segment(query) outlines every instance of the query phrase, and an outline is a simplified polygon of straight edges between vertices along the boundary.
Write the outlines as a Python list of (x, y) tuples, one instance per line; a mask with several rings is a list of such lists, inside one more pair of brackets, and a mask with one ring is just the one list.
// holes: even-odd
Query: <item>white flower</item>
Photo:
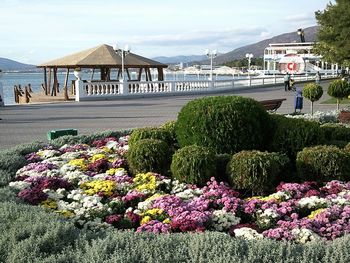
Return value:
[(263, 235), (259, 233), (255, 230), (247, 227), (243, 227), (234, 230), (234, 233), (236, 237), (241, 237), (248, 240), (262, 239), (263, 237)]
[(301, 198), (298, 203), (298, 206), (301, 208), (315, 209), (324, 207), (328, 205), (329, 205), (329, 201), (327, 199), (318, 197), (316, 196), (313, 196), (309, 197)]
[(295, 241), (299, 243), (305, 244), (306, 242), (320, 240), (320, 237), (315, 233), (311, 230), (304, 228), (294, 228), (291, 233), (293, 234), (294, 238)]
[(198, 189), (189, 189), (191, 188), (187, 189), (181, 192), (176, 193), (176, 196), (180, 197), (181, 199), (186, 200), (192, 199), (201, 195), (202, 194), (202, 190)]
[(49, 199), (56, 200), (56, 201), (61, 199), (64, 198), (66, 191), (64, 188), (60, 188), (60, 189), (55, 190), (57, 191), (50, 189), (43, 189), (43, 192), (47, 194)]
[(235, 216), (235, 214), (233, 213), (228, 212), (224, 210), (215, 210), (212, 215), (212, 222), (213, 226), (216, 231), (223, 231), (227, 230), (232, 226), (240, 223), (240, 218)]
[(105, 146), (110, 149), (112, 149), (117, 150), (119, 147), (119, 143), (115, 141), (108, 141)]
[(10, 187), (15, 189), (18, 190), (22, 190), (30, 187), (31, 183), (30, 183), (23, 181), (16, 181), (14, 182), (10, 182), (9, 185)]

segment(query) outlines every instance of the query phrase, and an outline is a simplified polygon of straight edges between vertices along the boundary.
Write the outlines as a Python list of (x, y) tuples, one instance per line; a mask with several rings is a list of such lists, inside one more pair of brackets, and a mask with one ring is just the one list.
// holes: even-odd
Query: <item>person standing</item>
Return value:
[(290, 89), (290, 76), (288, 72), (287, 72), (285, 76), (284, 77), (284, 85), (285, 91), (291, 90)]
[(319, 85), (321, 80), (321, 76), (319, 72), (320, 71), (318, 71), (315, 76), (315, 82), (318, 86)]

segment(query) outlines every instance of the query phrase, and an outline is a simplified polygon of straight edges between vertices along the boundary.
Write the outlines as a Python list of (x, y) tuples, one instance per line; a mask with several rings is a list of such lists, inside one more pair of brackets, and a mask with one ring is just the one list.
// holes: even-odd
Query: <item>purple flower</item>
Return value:
[(151, 220), (151, 221), (137, 228), (136, 232), (138, 233), (145, 232), (153, 233), (157, 234), (162, 233), (169, 233), (171, 232), (171, 228), (170, 224), (166, 224), (161, 222), (157, 220)]
[(32, 205), (36, 205), (43, 201), (47, 199), (48, 195), (41, 191), (43, 190), (38, 187), (34, 187), (32, 188), (28, 188), (23, 190), (18, 193), (18, 197), (28, 203)]

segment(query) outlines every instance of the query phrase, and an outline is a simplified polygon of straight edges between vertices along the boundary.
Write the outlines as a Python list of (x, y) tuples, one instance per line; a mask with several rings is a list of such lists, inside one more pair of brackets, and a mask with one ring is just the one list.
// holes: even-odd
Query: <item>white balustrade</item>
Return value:
[[(120, 82), (116, 81), (106, 82), (91, 82), (85, 83), (80, 80), (76, 81), (77, 96), (76, 101), (84, 100), (84, 98), (101, 98), (112, 97), (133, 96), (145, 94), (172, 94), (192, 92), (229, 90), (238, 87), (244, 87), (259, 86), (279, 84), (284, 82), (284, 75), (272, 75), (270, 76), (258, 77), (248, 76), (247, 78), (226, 80), (217, 80), (213, 81), (207, 80), (185, 81), (130, 81)], [(296, 75), (291, 77), (296, 81), (304, 81), (309, 79), (313, 79), (313, 76), (304, 76)]]

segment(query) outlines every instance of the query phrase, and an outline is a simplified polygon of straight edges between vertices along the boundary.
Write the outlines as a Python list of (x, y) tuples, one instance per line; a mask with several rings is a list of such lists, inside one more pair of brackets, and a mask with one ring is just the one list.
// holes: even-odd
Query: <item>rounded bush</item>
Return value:
[(160, 126), (161, 129), (163, 129), (168, 132), (170, 137), (169, 138), (172, 145), (176, 148), (178, 148), (178, 144), (177, 142), (176, 135), (175, 131), (176, 121), (169, 121)]
[(171, 157), (168, 145), (164, 141), (153, 139), (144, 139), (135, 142), (129, 149), (127, 156), (127, 160), (129, 167), (133, 174), (151, 172), (159, 173), (164, 175), (168, 173)]
[(321, 98), (323, 94), (323, 90), (321, 86), (315, 83), (308, 83), (303, 87), (303, 91), (302, 92), (304, 97), (311, 101), (312, 102), (317, 101)]
[(142, 128), (138, 128), (133, 130), (128, 141), (129, 146), (131, 147), (138, 141), (144, 139), (156, 139), (161, 140), (165, 142), (170, 146), (171, 144), (171, 136), (169, 130), (157, 127), (146, 127)]
[(191, 101), (180, 110), (175, 128), (177, 138), (181, 147), (194, 144), (211, 148), (217, 153), (234, 153), (244, 149), (262, 149), (266, 143), (270, 122), (269, 115), (260, 103), (252, 99), (234, 96), (219, 96), (215, 97), (207, 97), (198, 99)]
[(312, 181), (323, 182), (333, 180), (350, 180), (350, 154), (342, 150), (335, 146), (316, 146), (314, 147), (309, 147), (305, 148), (297, 154), (296, 165), (297, 169), (297, 173), (300, 178), (306, 181)]
[(216, 175), (216, 163), (215, 154), (208, 148), (200, 146), (194, 145), (189, 145), (191, 146), (186, 146), (176, 151), (172, 158), (171, 169), (172, 176), (179, 181), (192, 184), (203, 185), (212, 177)]
[(342, 99), (348, 97), (350, 94), (350, 86), (346, 80), (335, 80), (331, 82), (328, 88), (328, 92), (327, 92), (330, 96), (338, 99)]
[(227, 166), (227, 171), (229, 183), (236, 189), (251, 191), (256, 194), (260, 194), (274, 190), (275, 183), (277, 185), (280, 174), (289, 163), (289, 158), (285, 154), (264, 152), (254, 150), (252, 151), (242, 151), (233, 155)]
[(350, 128), (338, 124), (328, 123), (320, 126), (325, 136), (326, 141), (337, 140), (347, 141), (350, 142)]
[(297, 119), (289, 118), (279, 115), (271, 115), (274, 131), (271, 135), (271, 143), (268, 149), (272, 152), (281, 152), (285, 153), (292, 159), (294, 159), (298, 151), (300, 151), (305, 147), (323, 144), (325, 140), (324, 135), (318, 123), (301, 119)]

